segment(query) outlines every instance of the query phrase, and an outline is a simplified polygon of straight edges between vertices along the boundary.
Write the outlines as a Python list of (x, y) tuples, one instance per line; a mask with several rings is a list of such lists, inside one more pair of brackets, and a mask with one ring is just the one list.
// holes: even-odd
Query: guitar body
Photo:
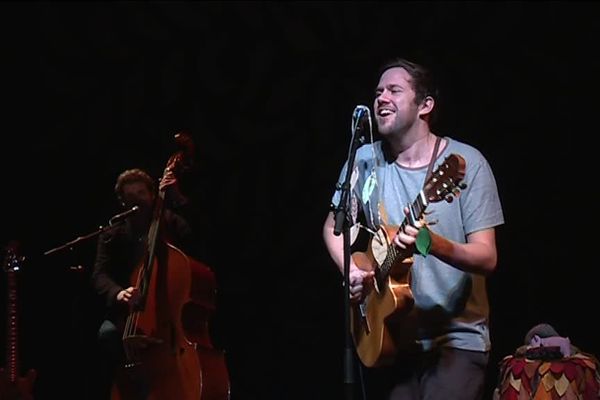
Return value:
[[(391, 327), (398, 327), (402, 329), (402, 322), (413, 308), (414, 299), (410, 286), (410, 268), (412, 264), (412, 259), (402, 259), (392, 265), (389, 275), (384, 279), (383, 284), (375, 284), (375, 288), (369, 294), (361, 306), (355, 306), (351, 315), (352, 334), (359, 357), (366, 367), (375, 367), (389, 364), (393, 361), (398, 349), (407, 344), (399, 338), (406, 340), (411, 336), (407, 325), (405, 333)], [(367, 271), (374, 271), (379, 264), (377, 259), (386, 251), (373, 243), (383, 243), (373, 239), (366, 252), (356, 252), (351, 255), (358, 268)], [(389, 245), (390, 232), (398, 228), (390, 227), (385, 227), (380, 232), (380, 237)]]
[(9, 372), (2, 369), (0, 369), (0, 400), (33, 400), (33, 389), (35, 380), (37, 376), (37, 372), (32, 369), (28, 371), (24, 377), (17, 377), (15, 381), (11, 381)]

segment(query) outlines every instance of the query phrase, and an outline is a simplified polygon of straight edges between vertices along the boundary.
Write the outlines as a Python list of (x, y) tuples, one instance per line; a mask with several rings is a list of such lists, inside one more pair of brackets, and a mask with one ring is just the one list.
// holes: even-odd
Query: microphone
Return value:
[[(354, 110), (352, 117), (352, 135), (358, 140), (362, 143), (364, 140), (364, 136), (363, 138), (365, 132), (371, 132), (371, 119), (370, 110), (367, 106), (363, 105), (357, 105)], [(357, 131), (360, 134), (356, 135)]]
[(370, 116), (370, 110), (367, 106), (363, 105), (357, 105), (353, 113), (353, 117), (356, 118), (361, 118), (365, 115)]
[(368, 126), (370, 129), (371, 123), (370, 109), (364, 105), (357, 105), (353, 113), (352, 117), (353, 129), (355, 130), (357, 129), (362, 130), (365, 123), (368, 123), (367, 127)]
[(121, 213), (117, 214), (110, 218), (109, 223), (109, 225), (113, 225), (116, 221), (121, 221), (127, 218), (131, 215), (139, 210), (139, 206), (135, 205), (130, 209)]

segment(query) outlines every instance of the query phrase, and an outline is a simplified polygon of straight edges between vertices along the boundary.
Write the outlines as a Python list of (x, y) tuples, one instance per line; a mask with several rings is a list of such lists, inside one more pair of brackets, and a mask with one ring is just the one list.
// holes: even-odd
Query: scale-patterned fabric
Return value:
[(510, 355), (504, 358), (500, 363), (500, 380), (495, 397), (499, 400), (583, 400), (600, 400), (600, 370), (598, 361), (593, 355), (580, 352), (571, 356), (552, 360), (542, 360)]

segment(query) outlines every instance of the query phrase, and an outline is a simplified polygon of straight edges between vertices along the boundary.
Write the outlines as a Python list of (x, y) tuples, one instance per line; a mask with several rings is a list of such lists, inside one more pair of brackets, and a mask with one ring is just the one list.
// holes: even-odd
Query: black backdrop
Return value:
[(118, 210), (111, 188), (118, 173), (127, 168), (142, 167), (158, 178), (173, 148), (173, 134), (183, 128), (191, 130), (198, 147), (202, 173), (195, 186), (208, 199), (201, 229), (210, 244), (207, 258), (216, 270), (220, 288), (218, 310), (212, 325), (216, 344), (226, 350), (234, 399), (343, 399), (341, 370), (343, 341), (341, 280), (321, 243), (321, 227), (349, 141), (351, 112), (358, 103), (371, 105), (377, 67), (390, 56), (402, 56), (429, 64), (441, 81), (440, 121), (434, 131), (476, 145), (494, 167), (507, 222), (498, 232), (499, 268), (489, 280), (493, 349), (489, 372), (488, 397), (496, 381), (496, 362), (520, 345), (527, 330), (538, 322), (549, 322), (586, 352), (600, 353), (592, 325), (596, 312), (596, 218), (595, 157), (596, 115), (598, 7), (592, 3), (366, 2), (267, 3), (263, 2), (175, 2), (13, 3), (0, 3), (2, 105), (2, 205), (1, 240), (20, 239), (30, 260), (20, 275), (20, 343), (22, 368), (37, 368), (36, 399), (92, 399), (97, 360), (94, 338), (101, 310), (88, 284), (94, 244), (87, 243), (66, 254), (40, 258), (42, 252), (97, 228)]

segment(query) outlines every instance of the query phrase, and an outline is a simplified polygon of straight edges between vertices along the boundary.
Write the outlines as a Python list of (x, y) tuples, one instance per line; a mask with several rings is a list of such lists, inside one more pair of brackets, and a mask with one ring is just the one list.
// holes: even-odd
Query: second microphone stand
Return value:
[(67, 249), (72, 250), (74, 246), (89, 239), (93, 238), (105, 232), (116, 228), (120, 226), (125, 222), (127, 217), (138, 211), (139, 207), (135, 206), (128, 210), (114, 216), (109, 219), (109, 223), (106, 227), (100, 226), (99, 229), (88, 234), (75, 238), (75, 239), (55, 248), (49, 250), (43, 253), (44, 256), (50, 255), (57, 252)]

